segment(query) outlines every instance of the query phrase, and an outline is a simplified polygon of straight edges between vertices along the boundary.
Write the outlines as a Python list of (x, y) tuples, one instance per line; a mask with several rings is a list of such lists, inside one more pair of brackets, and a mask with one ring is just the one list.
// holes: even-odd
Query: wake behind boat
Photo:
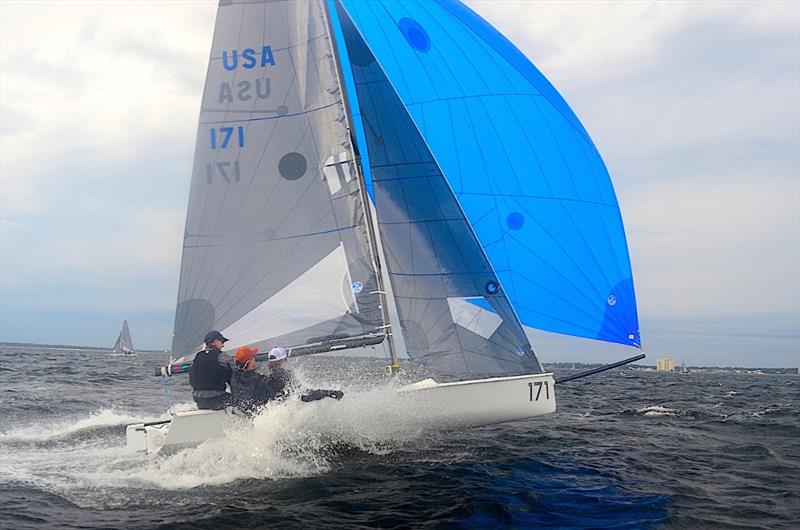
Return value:
[[(459, 2), (361, 2), (353, 0), (279, 1), (220, 1), (202, 104), (184, 240), (172, 352), (183, 356), (156, 372), (165, 378), (188, 371), (205, 333), (214, 328), (232, 339), (226, 348), (284, 346), (292, 356), (370, 351), (387, 358), (391, 374), (404, 362), (428, 377), (396, 390), (412, 423), (449, 428), (482, 425), (534, 417), (555, 411), (555, 380), (542, 367), (522, 325), (639, 348), (638, 319), (630, 263), (619, 207), (606, 168), (584, 128), (563, 99), (527, 58), (484, 20)], [(130, 426), (138, 450), (202, 439), (225, 413), (177, 413), (170, 424)]]

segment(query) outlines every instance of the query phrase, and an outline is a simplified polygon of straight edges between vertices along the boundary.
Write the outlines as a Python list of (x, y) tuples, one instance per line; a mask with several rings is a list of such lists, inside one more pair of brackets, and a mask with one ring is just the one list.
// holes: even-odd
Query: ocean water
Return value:
[[(375, 409), (392, 410), (391, 393), (374, 387), (382, 364), (344, 359), (307, 358), (293, 361), (299, 378), (313, 386), (344, 389), (345, 427), (334, 434), (315, 432), (315, 409), (294, 402), (271, 406), (253, 421), (257, 428), (169, 455), (149, 457), (125, 452), (125, 425), (166, 418), (171, 404), (179, 409), (192, 407), (187, 376), (174, 377), (166, 390), (152, 372), (165, 356), (147, 353), (137, 358), (111, 357), (102, 352), (0, 347), (0, 528), (316, 528), (800, 528), (800, 377), (783, 375), (663, 374), (617, 370), (557, 386), (558, 413), (542, 418), (450, 433), (386, 432)], [(345, 408), (348, 397), (367, 392), (373, 410)]]

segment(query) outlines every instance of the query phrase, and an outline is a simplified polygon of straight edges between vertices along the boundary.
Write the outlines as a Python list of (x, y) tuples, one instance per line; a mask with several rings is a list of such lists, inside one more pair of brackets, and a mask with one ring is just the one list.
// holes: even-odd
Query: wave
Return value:
[(153, 421), (158, 418), (151, 416), (143, 418), (141, 414), (110, 408), (100, 410), (90, 414), (88, 417), (68, 418), (54, 422), (45, 422), (16, 427), (6, 432), (0, 433), (0, 443), (39, 442), (55, 440), (62, 440), (97, 431), (104, 431), (111, 427), (117, 427), (139, 422)]
[(636, 413), (646, 416), (653, 416), (657, 417), (666, 416), (687, 416), (687, 411), (665, 407), (660, 405), (653, 405), (645, 407), (636, 410)]

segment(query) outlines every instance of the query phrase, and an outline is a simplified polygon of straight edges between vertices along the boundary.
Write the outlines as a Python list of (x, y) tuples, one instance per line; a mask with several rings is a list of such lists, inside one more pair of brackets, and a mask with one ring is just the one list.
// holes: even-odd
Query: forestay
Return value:
[(209, 329), (217, 329), (230, 338), (229, 348), (241, 344), (288, 347), (339, 340), (343, 343), (365, 337), (383, 337), (385, 323), (381, 309), (365, 211), (348, 131), (327, 23), (321, 1), (254, 1), (220, 2), (201, 109), (182, 258), (179, 291), (172, 347), (173, 356), (194, 352)]
[[(409, 114), (466, 214), (500, 281), (524, 324), (552, 332), (639, 346), (638, 321), (630, 263), (619, 207), (606, 167), (585, 129), (558, 93), (526, 57), (490, 25), (459, 2), (414, 0), (377, 2), (341, 0), (365, 43), (364, 50), (380, 67)], [(357, 52), (351, 60), (356, 64), (365, 53)]]
[(337, 10), (346, 49), (338, 48), (340, 60), (349, 58), (356, 94), (349, 94), (353, 108), (357, 108), (364, 126), (366, 143), (361, 149), (364, 160), (368, 159), (382, 244), (408, 355), (437, 375), (440, 380), (449, 377), (507, 375), (540, 372), (541, 368), (500, 282), (490, 265), (443, 174), (411, 118), (378, 64), (344, 12)]

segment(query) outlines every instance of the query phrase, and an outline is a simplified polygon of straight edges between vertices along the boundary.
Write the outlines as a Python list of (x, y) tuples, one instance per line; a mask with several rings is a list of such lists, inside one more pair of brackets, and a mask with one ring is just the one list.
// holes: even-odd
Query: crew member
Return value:
[(245, 346), (238, 349), (234, 357), (236, 368), (233, 372), (230, 383), (232, 404), (244, 412), (252, 413), (261, 405), (267, 402), (267, 376), (257, 370), (257, 362), (255, 357), (258, 352), (258, 348), (249, 348)]
[(229, 395), (226, 390), (226, 383), (230, 384), (232, 371), (229, 363), (222, 351), (224, 344), (228, 340), (219, 331), (213, 330), (207, 333), (204, 340), (205, 348), (196, 354), (190, 370), (190, 383), (193, 389), (193, 398), (197, 405), (198, 409), (215, 410), (225, 409), (229, 401)]
[[(268, 364), (269, 374), (267, 385), (266, 400), (272, 400), (286, 398), (296, 385), (293, 373), (286, 366), (288, 359), (288, 355), (284, 348), (277, 347), (270, 350), (268, 357)], [(301, 400), (305, 402), (320, 400), (326, 397), (332, 397), (338, 400), (343, 397), (343, 392), (338, 390), (310, 390), (301, 395)]]

